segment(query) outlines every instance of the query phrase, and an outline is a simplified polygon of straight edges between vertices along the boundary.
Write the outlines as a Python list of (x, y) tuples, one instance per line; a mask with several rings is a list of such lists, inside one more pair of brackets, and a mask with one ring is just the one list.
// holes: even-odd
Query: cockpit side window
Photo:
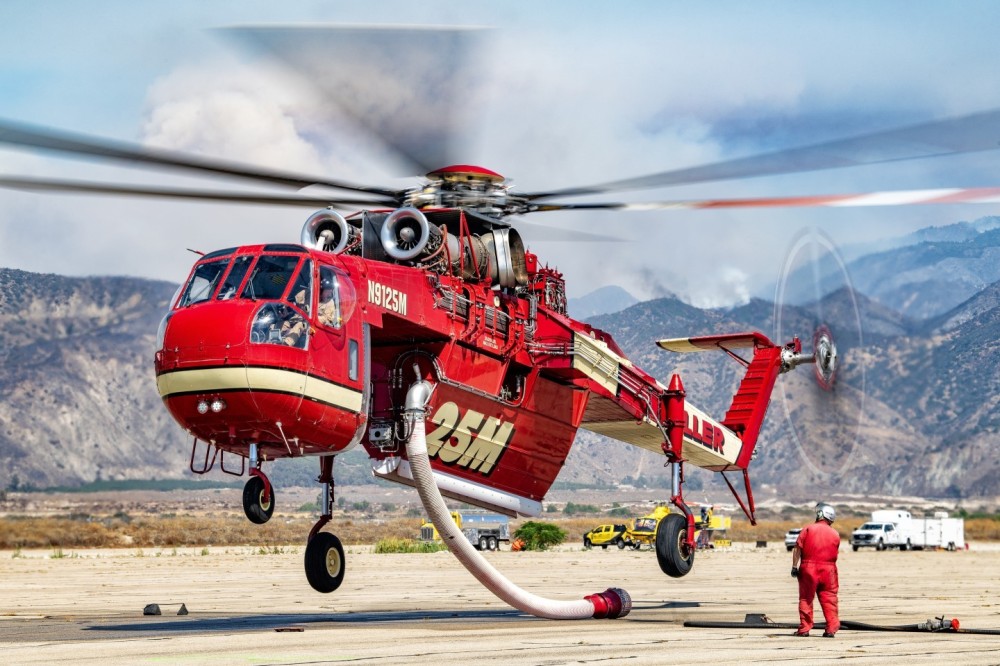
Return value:
[(249, 255), (242, 255), (236, 257), (221, 287), (217, 296), (217, 300), (227, 300), (234, 297), (253, 260), (253, 256)]
[(356, 304), (356, 293), (349, 278), (332, 267), (320, 266), (320, 290), (317, 311), (317, 318), (320, 324), (328, 328), (340, 329), (353, 312)]
[(294, 305), (307, 314), (308, 316), (311, 312), (312, 298), (312, 262), (309, 260), (304, 260), (291, 289), (289, 291), (286, 301)]
[(299, 262), (300, 256), (261, 255), (254, 266), (240, 297), (255, 300), (280, 300), (292, 278), (293, 272)]
[(196, 266), (184, 290), (177, 307), (185, 307), (209, 299), (214, 291), (222, 275), (230, 261), (228, 257), (220, 260), (206, 262)]

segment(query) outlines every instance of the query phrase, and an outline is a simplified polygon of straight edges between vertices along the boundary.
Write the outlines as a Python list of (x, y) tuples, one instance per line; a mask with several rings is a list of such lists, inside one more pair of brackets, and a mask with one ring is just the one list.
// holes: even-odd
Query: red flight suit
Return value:
[(802, 559), (798, 575), (800, 624), (798, 633), (806, 633), (813, 628), (813, 605), (814, 597), (818, 596), (821, 607), (826, 623), (826, 633), (834, 634), (839, 630), (838, 599), (839, 581), (836, 563), (840, 542), (840, 535), (824, 520), (819, 520), (802, 530), (795, 545), (800, 549)]

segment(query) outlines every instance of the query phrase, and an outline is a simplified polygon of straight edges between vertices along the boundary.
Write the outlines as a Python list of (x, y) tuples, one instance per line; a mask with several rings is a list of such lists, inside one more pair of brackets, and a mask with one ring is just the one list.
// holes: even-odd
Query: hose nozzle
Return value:
[(624, 590), (620, 588), (608, 588), (606, 591), (584, 597), (593, 604), (594, 608), (593, 619), (615, 619), (626, 616), (630, 612), (632, 605), (630, 595)]

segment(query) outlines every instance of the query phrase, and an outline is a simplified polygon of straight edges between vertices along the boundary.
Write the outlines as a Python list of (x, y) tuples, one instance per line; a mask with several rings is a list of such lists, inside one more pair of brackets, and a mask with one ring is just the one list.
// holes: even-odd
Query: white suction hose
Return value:
[(627, 592), (618, 588), (611, 588), (576, 601), (559, 601), (542, 598), (516, 586), (492, 566), (473, 546), (455, 524), (435, 482), (427, 451), (425, 432), (425, 408), (431, 392), (431, 385), (425, 381), (419, 381), (409, 389), (406, 399), (406, 413), (411, 429), (406, 446), (407, 454), (416, 488), (426, 511), (448, 548), (473, 576), (498, 597), (515, 608), (538, 617), (553, 619), (619, 618), (627, 615), (631, 608), (631, 600)]

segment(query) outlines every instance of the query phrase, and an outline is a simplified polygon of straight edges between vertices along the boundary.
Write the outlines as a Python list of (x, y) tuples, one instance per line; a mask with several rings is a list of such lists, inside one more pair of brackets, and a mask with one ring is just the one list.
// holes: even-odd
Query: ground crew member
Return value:
[(840, 544), (840, 536), (831, 526), (835, 519), (834, 507), (826, 504), (819, 504), (816, 509), (816, 521), (802, 530), (793, 549), (791, 576), (798, 579), (800, 624), (795, 636), (808, 636), (813, 626), (813, 598), (817, 595), (827, 624), (823, 637), (834, 637), (840, 626), (838, 611), (838, 572), (836, 563)]

